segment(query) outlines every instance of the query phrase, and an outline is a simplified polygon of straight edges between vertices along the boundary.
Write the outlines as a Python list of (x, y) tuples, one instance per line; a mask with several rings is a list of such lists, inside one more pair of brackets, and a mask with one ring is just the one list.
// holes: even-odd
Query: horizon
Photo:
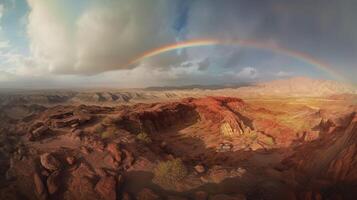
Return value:
[(198, 84), (166, 85), (156, 85), (141, 87), (128, 87), (106, 86), (91, 86), (63, 87), (14, 87), (12, 88), (0, 87), (0, 92), (31, 92), (54, 91), (71, 91), (75, 92), (92, 91), (128, 91), (132, 90), (153, 91), (159, 91), (182, 90), (191, 90), (195, 89), (206, 90), (234, 89), (245, 87), (254, 87), (260, 84), (270, 84), (275, 82), (273, 81), (301, 81), (298, 79), (304, 79), (310, 82), (313, 81), (317, 81), (328, 82), (336, 84), (342, 84), (349, 87), (357, 89), (357, 84), (353, 84), (346, 82), (337, 81), (333, 79), (314, 78), (306, 76), (293, 76), (291, 77), (285, 77), (276, 79), (268, 80), (258, 80), (254, 81), (238, 82), (234, 83), (232, 82), (228, 83), (214, 84)]
[(229, 83), (258, 82), (300, 76), (357, 84), (354, 76), (357, 72), (355, 55), (357, 54), (357, 29), (349, 20), (357, 17), (352, 8), (357, 6), (357, 2), (337, 1), (325, 2), (320, 0), (312, 3), (307, 1), (288, 1), (270, 0), (263, 3), (259, 1), (226, 1), (222, 2), (210, 1), (129, 1), (125, 0), (100, 2), (94, 1), (41, 1), (1, 0), (0, 5), (0, 88), (34, 89), (39, 88), (95, 88), (99, 87), (118, 88), (137, 88), (194, 85), (221, 85)]

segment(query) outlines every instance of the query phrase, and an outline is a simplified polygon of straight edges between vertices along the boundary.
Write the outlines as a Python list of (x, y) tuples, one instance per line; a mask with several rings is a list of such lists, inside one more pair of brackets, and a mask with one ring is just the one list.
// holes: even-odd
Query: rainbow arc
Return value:
[(338, 79), (342, 79), (342, 76), (335, 72), (331, 66), (327, 63), (312, 56), (303, 52), (298, 51), (289, 49), (272, 43), (263, 42), (255, 40), (227, 40), (205, 39), (201, 39), (197, 40), (193, 40), (185, 41), (167, 45), (154, 49), (148, 51), (139, 56), (132, 60), (129, 64), (134, 64), (139, 62), (147, 58), (171, 51), (180, 49), (196, 47), (218, 45), (237, 46), (260, 49), (270, 51), (288, 56), (296, 59), (306, 63), (326, 72), (333, 77)]

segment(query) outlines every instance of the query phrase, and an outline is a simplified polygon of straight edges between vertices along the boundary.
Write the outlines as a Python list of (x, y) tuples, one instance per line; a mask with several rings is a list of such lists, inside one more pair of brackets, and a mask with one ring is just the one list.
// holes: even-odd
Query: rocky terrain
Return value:
[(1, 123), (1, 199), (354, 199), (357, 179), (356, 144), (357, 122), (356, 107), (336, 100), (333, 107), (329, 101), (306, 99), (263, 101), (245, 101), (239, 98), (214, 96), (216, 97), (188, 98), (176, 101), (156, 103), (140, 103), (133, 105), (103, 106), (89, 105), (60, 105), (47, 107), (39, 105), (23, 105), (17, 115), (12, 115), (6, 106), (2, 108)]
[(356, 98), (353, 93), (322, 96), (267, 96), (263, 97), (242, 95), (243, 98), (238, 98), (238, 93), (223, 93), (234, 89), (220, 89), (201, 91), (192, 90), (176, 91), (144, 91), (135, 93), (113, 93), (103, 92), (93, 100), (93, 92), (34, 92), (22, 94), (16, 93), (4, 95), (0, 110), (0, 199), (124, 199), (217, 200), (266, 199), (304, 199), (308, 200), (331, 199), (356, 199), (357, 195), (357, 112)]

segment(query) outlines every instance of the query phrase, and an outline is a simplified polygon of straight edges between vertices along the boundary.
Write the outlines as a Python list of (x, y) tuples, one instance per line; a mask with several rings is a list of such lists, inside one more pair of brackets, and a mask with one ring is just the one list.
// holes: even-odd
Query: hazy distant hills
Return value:
[[(293, 97), (306, 96), (316, 97), (321, 96), (333, 96), (334, 99), (346, 98), (347, 93), (349, 98), (353, 98), (357, 97), (357, 91), (355, 87), (347, 84), (329, 80), (319, 80), (303, 77), (293, 77), (295, 78), (277, 80), (252, 84), (213, 85), (209, 86), (194, 85), (171, 87), (153, 87), (141, 89), (102, 89), (80, 90), (54, 90), (16, 91), (6, 90), (0, 91), (0, 105), (19, 104), (107, 104), (148, 102), (163, 101), (189, 97), (216, 96), (229, 96), (246, 98), (253, 97), (275, 96), (284, 97), (295, 96)], [(339, 96), (344, 95), (344, 97)]]
[(303, 77), (292, 77), (294, 78), (269, 81), (269, 82), (258, 83), (254, 86), (247, 87), (237, 89), (245, 92), (254, 94), (265, 95), (276, 95), (299, 96), (325, 96), (337, 94), (347, 94), (345, 93), (355, 94), (357, 91), (355, 87), (348, 84), (330, 80), (320, 80)]
[(238, 83), (234, 84), (230, 84), (214, 85), (197, 85), (199, 84), (193, 85), (175, 86), (166, 86), (148, 87), (143, 90), (150, 91), (158, 91), (177, 90), (190, 90), (197, 89), (210, 90), (214, 90), (230, 88), (236, 88), (250, 86), (255, 85), (251, 83)]

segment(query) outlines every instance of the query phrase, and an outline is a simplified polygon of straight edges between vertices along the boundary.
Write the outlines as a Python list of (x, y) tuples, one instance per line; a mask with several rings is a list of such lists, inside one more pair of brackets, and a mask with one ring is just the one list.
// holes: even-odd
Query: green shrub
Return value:
[(104, 130), (105, 132), (106, 127), (103, 125), (99, 123), (97, 124), (93, 127), (93, 132), (99, 134), (101, 134)]
[(103, 129), (101, 133), (100, 131), (100, 135), (102, 139), (109, 138), (111, 138), (115, 136), (117, 129), (114, 127), (107, 127)]
[(184, 164), (181, 159), (173, 159), (175, 160), (171, 160), (164, 162), (160, 162), (156, 167), (154, 170), (154, 182), (159, 184), (160, 185), (165, 187), (169, 187), (173, 185), (177, 182), (183, 179), (187, 174), (188, 173), (186, 168)]
[(274, 139), (271, 137), (265, 137), (263, 141), (263, 143), (264, 143), (271, 146), (275, 144)]
[(107, 138), (111, 138), (113, 135), (113, 133), (108, 131), (104, 131), (106, 132), (101, 133), (101, 138), (103, 139)]
[(139, 141), (141, 141), (145, 143), (151, 143), (152, 141), (148, 134), (144, 132), (139, 133), (136, 137)]

